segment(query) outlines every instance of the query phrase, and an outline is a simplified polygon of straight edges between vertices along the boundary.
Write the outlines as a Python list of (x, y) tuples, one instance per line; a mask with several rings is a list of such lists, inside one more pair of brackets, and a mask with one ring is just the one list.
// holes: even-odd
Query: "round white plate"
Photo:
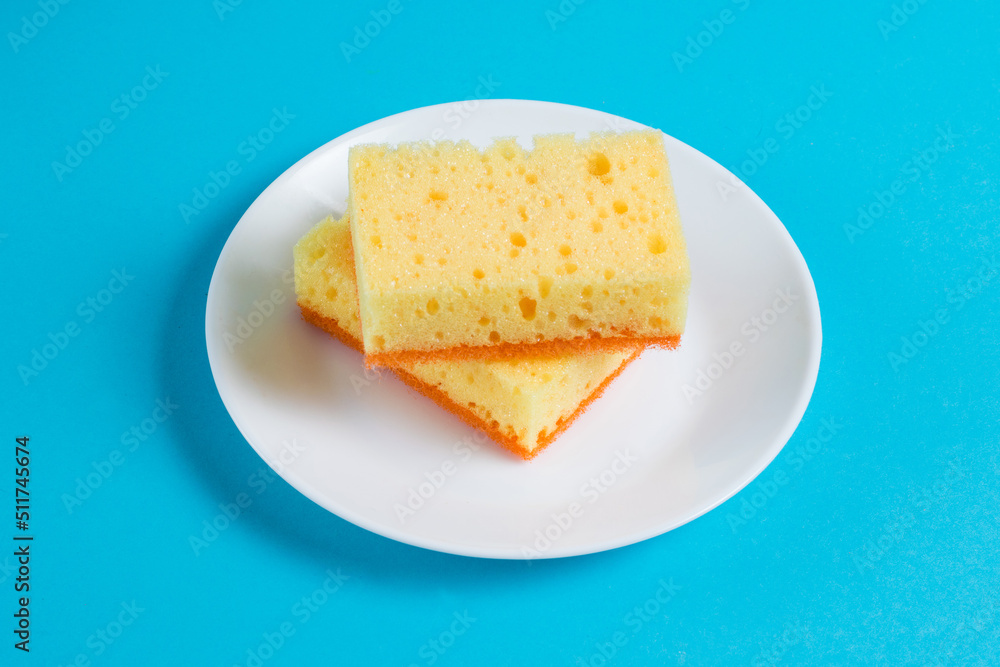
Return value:
[(755, 194), (717, 163), (680, 141), (664, 136), (689, 251), (692, 276), (688, 324), (679, 350), (646, 350), (562, 436), (530, 463), (514, 457), (387, 373), (365, 372), (361, 356), (303, 321), (296, 306), (291, 271), (293, 244), (325, 215), (344, 213), (348, 191), (347, 155), (350, 144), (428, 139), (466, 139), (482, 147), (498, 136), (515, 136), (528, 148), (535, 134), (637, 129), (642, 125), (598, 111), (559, 104), (516, 100), (492, 100), (425, 107), (385, 118), (335, 139), (300, 160), (261, 194), (234, 228), (218, 260), (207, 299), (206, 332), (209, 360), (221, 397), (237, 426), (259, 455), (292, 485), (315, 502), (351, 522), (392, 539), (435, 550), (472, 556), (516, 559), (560, 557), (603, 551), (659, 535), (698, 517), (732, 496), (762, 471), (787, 442), (805, 411), (817, 377), (821, 345), (820, 315), (814, 285), (803, 258), (781, 222)]

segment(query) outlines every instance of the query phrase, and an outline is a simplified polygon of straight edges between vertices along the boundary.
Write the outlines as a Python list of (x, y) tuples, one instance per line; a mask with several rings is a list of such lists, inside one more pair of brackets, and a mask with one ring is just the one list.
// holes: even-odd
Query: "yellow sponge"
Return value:
[[(393, 369), (401, 379), (524, 458), (531, 458), (566, 428), (641, 351), (641, 346), (633, 345), (630, 349), (606, 353), (524, 356), (515, 359), (491, 360), (408, 362)], [(295, 289), (304, 318), (361, 352), (361, 332), (350, 231), (347, 220), (329, 217), (315, 227), (299, 241), (294, 250)]]
[(511, 139), (498, 140), (483, 152), (466, 142), (352, 146), (349, 157), (350, 215), (365, 351), (370, 364), (393, 364), (404, 360), (519, 355), (532, 343), (552, 351), (591, 349), (633, 349), (636, 343), (676, 345), (684, 328), (690, 277), (688, 260), (661, 133), (653, 130), (618, 134), (596, 134), (580, 142), (571, 135), (539, 136), (529, 153)]

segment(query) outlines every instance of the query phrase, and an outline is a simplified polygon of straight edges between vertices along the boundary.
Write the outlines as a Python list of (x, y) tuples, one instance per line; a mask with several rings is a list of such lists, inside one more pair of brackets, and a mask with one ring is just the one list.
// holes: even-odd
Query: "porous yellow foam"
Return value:
[(378, 364), (402, 359), (414, 351), (446, 357), (461, 347), (476, 346), (519, 345), (550, 341), (634, 339), (677, 340), (684, 329), (690, 278), (688, 259), (661, 133), (652, 131), (595, 134), (580, 142), (571, 135), (536, 136), (533, 150), (526, 151), (513, 139), (500, 139), (482, 152), (467, 142), (414, 143), (354, 146), (349, 154), (349, 210), (356, 265), (365, 353)]
[[(629, 350), (605, 353), (528, 356), (506, 360), (413, 362), (399, 365), (396, 369), (402, 379), (525, 458), (530, 458), (562, 431), (625, 365), (637, 356), (642, 348), (634, 347)], [(362, 338), (350, 230), (347, 220), (328, 217), (303, 237), (294, 248), (295, 286), (298, 302), (306, 317), (359, 350)]]

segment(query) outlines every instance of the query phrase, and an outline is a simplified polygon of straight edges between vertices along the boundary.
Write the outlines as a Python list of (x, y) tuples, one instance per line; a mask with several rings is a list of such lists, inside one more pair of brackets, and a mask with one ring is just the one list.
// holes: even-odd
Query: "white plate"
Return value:
[[(223, 401), (247, 441), (283, 478), (315, 502), (351, 522), (392, 539), (435, 550), (478, 557), (517, 558), (561, 557), (602, 551), (659, 535), (696, 518), (729, 498), (761, 472), (787, 442), (805, 411), (817, 377), (821, 344), (820, 316), (814, 285), (803, 258), (780, 221), (757, 196), (713, 160), (668, 135), (665, 140), (691, 261), (692, 283), (687, 329), (678, 351), (650, 350), (632, 364), (573, 426), (530, 463), (513, 457), (390, 375), (366, 374), (360, 356), (301, 320), (291, 284), (292, 248), (297, 239), (327, 214), (344, 212), (348, 190), (346, 171), (348, 146), (357, 143), (449, 138), (485, 145), (497, 136), (515, 136), (527, 147), (535, 134), (641, 128), (637, 123), (589, 109), (534, 101), (494, 100), (433, 106), (398, 114), (356, 129), (305, 156), (266, 189), (237, 223), (218, 260), (207, 299), (206, 334), (210, 365)], [(744, 352), (728, 364), (727, 351), (737, 342)], [(787, 306), (776, 293), (790, 290)]]

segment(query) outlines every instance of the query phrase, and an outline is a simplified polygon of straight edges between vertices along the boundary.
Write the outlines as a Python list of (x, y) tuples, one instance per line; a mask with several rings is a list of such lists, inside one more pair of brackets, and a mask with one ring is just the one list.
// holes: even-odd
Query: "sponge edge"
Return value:
[[(563, 433), (593, 403), (630, 363), (640, 356), (642, 347), (631, 351), (616, 368), (602, 378), (590, 394), (583, 398), (572, 411), (559, 417), (550, 432), (540, 432), (534, 443), (518, 438), (496, 420), (488, 420), (479, 412), (454, 400), (445, 383), (436, 382), (414, 364), (391, 369), (402, 381), (472, 427), (482, 431), (501, 446), (525, 460), (531, 460)], [(350, 334), (340, 326), (337, 320), (325, 316), (306, 305), (300, 300), (299, 304), (304, 319), (358, 352), (363, 353), (361, 341)], [(445, 365), (455, 362), (436, 362)]]
[(499, 140), (482, 152), (465, 142), (354, 146), (349, 154), (350, 212), (365, 352), (371, 365), (391, 365), (400, 361), (518, 356), (539, 343), (546, 353), (592, 350), (621, 350), (637, 344), (676, 345), (684, 329), (690, 278), (689, 264), (661, 134), (653, 130), (618, 134), (596, 134), (581, 142), (570, 135), (537, 136), (533, 150), (525, 151), (512, 139)]
[[(447, 361), (406, 363), (392, 369), (403, 381), (474, 427), (484, 431), (499, 444), (525, 459), (530, 459), (561, 434), (642, 350), (638, 345), (620, 352), (588, 355), (566, 355), (522, 357), (503, 361)], [(362, 350), (349, 229), (346, 221), (327, 218), (301, 239), (295, 248), (295, 282), (298, 301), (304, 318), (356, 350)]]

